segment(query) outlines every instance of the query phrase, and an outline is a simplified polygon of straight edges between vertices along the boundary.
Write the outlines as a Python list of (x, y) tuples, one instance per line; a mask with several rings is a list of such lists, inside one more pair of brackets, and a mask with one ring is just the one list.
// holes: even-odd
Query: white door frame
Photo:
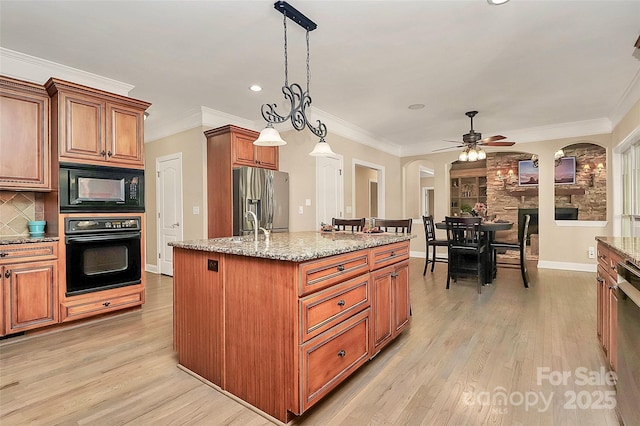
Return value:
[(385, 166), (384, 166), (353, 158), (352, 163), (352, 208), (355, 213), (356, 201), (356, 166), (366, 167), (377, 171), (378, 193), (378, 218), (385, 218)]
[[(341, 172), (339, 181), (338, 208), (340, 213), (338, 217), (344, 217), (344, 159), (343, 155), (334, 153), (328, 157), (330, 157), (339, 160), (340, 164), (339, 168)], [(316, 168), (315, 173), (316, 182), (315, 186), (316, 198), (316, 203), (315, 221), (317, 227), (320, 223), (319, 217), (321, 208), (320, 203), (321, 196), (320, 198), (321, 185), (320, 180), (318, 163), (321, 159), (321, 157), (316, 157), (315, 168)]]
[[(156, 240), (157, 244), (156, 251), (156, 259), (157, 265), (156, 272), (161, 275), (160, 254), (162, 251), (161, 226), (161, 222), (158, 217), (161, 212), (160, 199), (161, 201), (160, 187), (156, 179)], [(156, 158), (156, 176), (158, 176), (161, 161), (162, 162), (175, 159), (179, 160), (182, 166), (182, 151), (168, 155), (159, 157)], [(184, 201), (183, 188), (180, 189), (180, 198), (179, 202), (182, 210), (182, 220), (179, 228), (180, 236), (177, 241), (184, 240), (183, 234), (184, 224)], [(182, 171), (181, 180), (184, 186), (183, 177), (183, 173)]]

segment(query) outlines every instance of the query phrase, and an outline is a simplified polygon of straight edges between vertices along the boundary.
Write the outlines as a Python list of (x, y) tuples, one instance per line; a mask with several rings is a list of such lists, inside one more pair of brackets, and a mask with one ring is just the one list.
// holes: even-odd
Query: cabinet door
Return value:
[(257, 139), (247, 135), (234, 133), (231, 138), (233, 159), (232, 157), (233, 166), (256, 166), (255, 153), (253, 142)]
[(409, 263), (407, 261), (396, 265), (392, 274), (393, 297), (394, 319), (394, 335), (398, 334), (408, 326), (410, 319), (410, 306), (409, 283)]
[(275, 170), (278, 170), (278, 159), (279, 151), (278, 147), (273, 147), (255, 146), (255, 156), (258, 167)]
[(597, 336), (599, 341), (602, 346), (603, 344), (603, 303), (604, 289), (606, 281), (606, 273), (604, 269), (601, 265), (598, 265), (597, 270), (597, 301), (596, 305), (597, 311)]
[(393, 289), (392, 282), (392, 276), (395, 267), (391, 266), (372, 272), (372, 284), (373, 288), (372, 295), (373, 312), (372, 327), (372, 339), (373, 349), (372, 354), (376, 353), (387, 343), (391, 340), (394, 329), (394, 325), (392, 321), (392, 293)]
[(617, 304), (618, 300), (614, 282), (612, 282), (610, 288), (607, 289), (608, 294), (609, 312), (609, 348), (608, 357), (611, 368), (615, 371), (617, 371), (617, 333), (618, 313)]
[(77, 162), (84, 160), (104, 161), (106, 157), (105, 136), (105, 113), (106, 103), (98, 99), (77, 94), (71, 94), (59, 93), (60, 114), (58, 126), (59, 138), (60, 159), (64, 161)]
[(7, 297), (6, 330), (9, 334), (57, 323), (57, 261), (47, 261), (45, 262), (32, 262), (5, 266), (3, 271), (8, 291)]
[(50, 144), (49, 121), (50, 107), (49, 98), (43, 87), (40, 91), (30, 85), (23, 85), (13, 81), (1, 79), (0, 84), (0, 148), (0, 189), (17, 189), (42, 190), (50, 189)]
[(106, 126), (107, 132), (106, 153), (106, 157), (112, 166), (125, 165), (123, 166), (132, 165), (143, 167), (143, 147), (144, 143), (143, 126), (144, 115), (141, 110), (115, 104), (107, 104), (107, 122)]

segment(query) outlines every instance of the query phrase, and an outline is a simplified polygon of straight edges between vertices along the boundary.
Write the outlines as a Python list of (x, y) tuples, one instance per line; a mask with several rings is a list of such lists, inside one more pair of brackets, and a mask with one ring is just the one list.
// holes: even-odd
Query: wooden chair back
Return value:
[(356, 219), (352, 219), (332, 218), (332, 225), (335, 230), (343, 230), (341, 231), (350, 230), (353, 232), (359, 232), (363, 230), (365, 223), (365, 218)]
[(374, 226), (385, 232), (406, 233), (411, 233), (412, 223), (412, 219), (377, 219), (377, 217), (374, 221)]

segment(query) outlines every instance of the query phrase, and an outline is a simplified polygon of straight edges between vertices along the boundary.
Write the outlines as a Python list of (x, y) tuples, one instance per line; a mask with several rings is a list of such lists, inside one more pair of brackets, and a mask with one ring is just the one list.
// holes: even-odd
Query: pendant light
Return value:
[[(255, 145), (270, 146), (286, 145), (272, 124), (279, 124), (291, 120), (294, 129), (301, 131), (306, 127), (315, 135), (321, 139), (310, 154), (314, 156), (330, 155), (334, 153), (324, 139), (327, 135), (327, 129), (325, 124), (318, 120), (316, 127), (309, 122), (307, 115), (307, 108), (313, 103), (310, 94), (310, 62), (309, 33), (317, 28), (316, 24), (299, 11), (284, 1), (278, 1), (274, 3), (274, 8), (283, 14), (284, 42), (284, 64), (285, 72), (282, 92), (290, 104), (289, 114), (283, 116), (276, 112), (277, 104), (263, 104), (261, 110), (262, 116), (267, 123), (267, 127), (261, 132), (259, 137), (254, 143)], [(306, 30), (306, 91), (297, 83), (289, 84), (288, 76), (287, 27), (287, 17)]]

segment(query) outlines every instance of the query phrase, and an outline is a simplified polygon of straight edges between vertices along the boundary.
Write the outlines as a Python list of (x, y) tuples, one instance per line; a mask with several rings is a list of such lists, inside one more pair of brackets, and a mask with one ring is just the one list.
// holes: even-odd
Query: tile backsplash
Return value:
[(0, 236), (24, 236), (29, 235), (28, 225), (28, 221), (37, 220), (44, 220), (44, 209), (43, 194), (34, 192), (24, 192), (0, 191)]

